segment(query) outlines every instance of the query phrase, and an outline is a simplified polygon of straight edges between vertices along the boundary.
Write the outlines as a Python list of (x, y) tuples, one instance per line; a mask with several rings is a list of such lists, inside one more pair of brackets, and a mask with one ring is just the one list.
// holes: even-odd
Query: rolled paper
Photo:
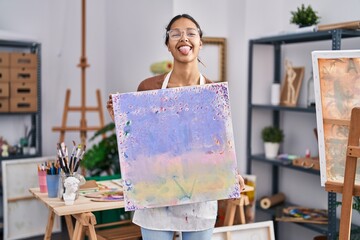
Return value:
[(172, 69), (173, 65), (171, 61), (160, 61), (162, 62), (158, 62), (151, 64), (150, 69), (153, 74), (161, 74), (170, 72)]
[(269, 197), (265, 197), (260, 200), (260, 207), (263, 209), (267, 209), (276, 205), (283, 203), (285, 200), (285, 195), (282, 193), (278, 193), (274, 195)]

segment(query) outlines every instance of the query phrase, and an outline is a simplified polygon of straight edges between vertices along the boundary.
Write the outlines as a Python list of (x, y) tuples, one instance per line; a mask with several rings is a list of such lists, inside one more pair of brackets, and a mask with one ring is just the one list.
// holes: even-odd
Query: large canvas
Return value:
[(177, 205), (204, 201), (239, 197), (239, 186), (236, 180), (237, 163), (235, 154), (229, 97), (227, 83), (217, 83), (205, 85), (165, 89), (112, 95), (114, 108), (115, 120), (121, 171), (124, 184), (125, 209), (128, 211), (138, 209)]
[[(317, 120), (319, 148), (321, 179), (321, 185), (324, 186), (326, 181), (343, 183), (344, 179), (345, 163), (351, 112), (354, 107), (360, 107), (360, 51), (314, 51), (312, 55), (314, 75)], [(360, 181), (360, 171), (358, 166), (356, 173), (356, 180), (355, 184), (359, 185)]]
[[(39, 187), (37, 173), (38, 165), (50, 160), (56, 159), (56, 156), (45, 156), (47, 157), (42, 157), (22, 159), (11, 159), (1, 161), (2, 175), (4, 220), (3, 237), (4, 240), (26, 239), (36, 236), (44, 234), (46, 227), (49, 210), (42, 202), (32, 196), (28, 189)], [(56, 216), (54, 218), (53, 233), (57, 232), (61, 232), (61, 224), (60, 217)]]

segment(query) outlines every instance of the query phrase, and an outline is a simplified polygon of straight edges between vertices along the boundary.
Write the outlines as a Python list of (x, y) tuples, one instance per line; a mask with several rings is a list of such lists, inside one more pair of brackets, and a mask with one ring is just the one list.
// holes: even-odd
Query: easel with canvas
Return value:
[[(65, 137), (65, 131), (80, 131), (81, 144), (86, 145), (87, 131), (95, 131), (101, 129), (104, 125), (104, 119), (103, 114), (102, 103), (99, 89), (96, 91), (97, 105), (96, 107), (90, 107), (86, 106), (86, 69), (90, 65), (87, 63), (86, 50), (86, 0), (82, 0), (82, 54), (78, 65), (81, 69), (81, 105), (78, 107), (71, 107), (69, 103), (70, 101), (70, 89), (67, 89), (66, 93), (62, 123), (60, 127), (53, 127), (53, 131), (60, 131), (60, 137), (59, 142), (63, 142)], [(86, 112), (90, 112), (90, 111), (99, 113), (100, 125), (99, 127), (88, 127), (86, 117)], [(80, 126), (67, 126), (67, 119), (69, 111), (77, 112), (81, 112)]]
[[(356, 175), (357, 160), (360, 156), (360, 127), (356, 125), (360, 122), (360, 110), (358, 90), (360, 87), (360, 60), (360, 51), (356, 50), (343, 50), (339, 51), (316, 51), (312, 52), (316, 101), (317, 124), (318, 126), (321, 181), (321, 185), (325, 186), (325, 190), (329, 192), (338, 193), (342, 194), (342, 206), (340, 220), (340, 226), (339, 239), (344, 240), (350, 239), (350, 235), (352, 216), (352, 205), (354, 196), (360, 196), (360, 185), (355, 183)], [(331, 211), (332, 216), (329, 216), (333, 224), (329, 222), (329, 226), (333, 225), (331, 229), (329, 227), (329, 236), (336, 238), (335, 225), (335, 211)], [(345, 96), (345, 98), (339, 97), (340, 96)]]
[[(342, 206), (340, 222), (340, 226), (339, 239), (344, 240), (350, 239), (350, 235), (352, 214), (352, 210), (353, 196), (360, 196), (360, 187), (355, 185), (355, 179), (357, 163), (357, 160), (360, 156), (360, 146), (359, 142), (360, 136), (360, 128), (358, 124), (360, 120), (360, 108), (357, 107), (352, 109), (351, 116), (349, 132), (347, 149), (346, 154), (345, 169), (344, 178), (344, 183), (331, 182), (327, 181), (325, 184), (326, 191), (340, 193), (342, 194)], [(343, 121), (342, 125), (346, 125), (349, 123), (347, 121)], [(337, 124), (341, 124), (338, 120)]]

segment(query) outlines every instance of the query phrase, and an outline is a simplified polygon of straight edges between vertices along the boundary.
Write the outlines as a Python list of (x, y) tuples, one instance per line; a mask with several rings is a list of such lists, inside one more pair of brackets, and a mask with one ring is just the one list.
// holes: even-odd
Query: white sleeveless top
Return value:
[[(155, 230), (180, 231), (200, 231), (209, 229), (214, 227), (217, 214), (217, 201), (208, 201), (204, 202), (196, 203), (174, 206), (154, 208), (146, 209), (136, 210), (133, 217), (133, 222), (138, 225), (144, 228)], [(166, 89), (172, 72), (169, 72), (164, 80), (161, 89)], [(200, 85), (204, 85), (205, 81), (204, 77), (200, 73)]]

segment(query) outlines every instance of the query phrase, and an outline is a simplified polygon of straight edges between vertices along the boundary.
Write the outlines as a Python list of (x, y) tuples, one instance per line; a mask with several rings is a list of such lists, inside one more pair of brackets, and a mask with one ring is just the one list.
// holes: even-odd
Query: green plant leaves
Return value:
[(91, 141), (95, 140), (98, 137), (106, 134), (110, 132), (110, 135), (103, 138), (96, 144), (86, 151), (83, 159), (81, 162), (81, 166), (86, 168), (90, 173), (91, 176), (98, 176), (105, 172), (108, 174), (119, 174), (120, 172), (119, 157), (118, 153), (117, 144), (116, 134), (114, 133), (115, 125), (114, 123), (109, 123), (101, 129), (97, 131), (94, 135), (90, 140)]
[(293, 23), (299, 25), (299, 27), (304, 27), (314, 25), (318, 23), (319, 23), (319, 21), (320, 17), (318, 16), (316, 11), (314, 11), (310, 5), (306, 7), (305, 6), (303, 3), (300, 8), (299, 6), (297, 9), (297, 11), (291, 11), (291, 14), (292, 16), (290, 20), (290, 23)]
[(263, 141), (266, 142), (279, 143), (283, 141), (284, 137), (283, 131), (277, 127), (269, 126), (263, 129), (261, 133)]

